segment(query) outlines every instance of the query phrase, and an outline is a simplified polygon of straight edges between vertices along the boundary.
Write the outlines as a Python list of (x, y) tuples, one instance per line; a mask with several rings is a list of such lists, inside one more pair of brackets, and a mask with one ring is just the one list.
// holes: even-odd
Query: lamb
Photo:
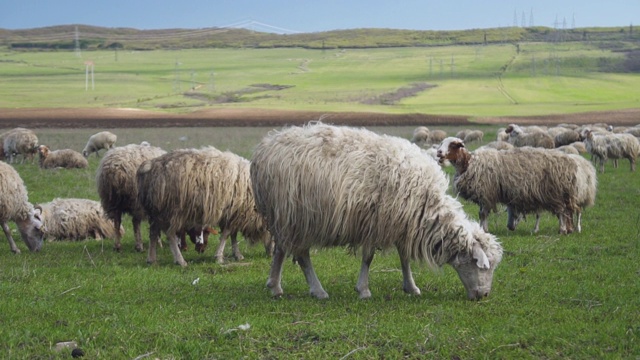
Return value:
[(496, 211), (497, 203), (502, 203), (516, 213), (525, 213), (548, 210), (559, 218), (561, 234), (572, 232), (572, 217), (577, 209), (575, 189), (576, 163), (567, 155), (560, 152), (528, 147), (501, 151), (477, 151), (473, 153), (468, 152), (463, 142), (455, 138), (448, 138), (443, 141), (438, 150), (440, 161), (449, 160), (457, 170), (454, 179), (454, 189), (462, 198), (472, 201), (480, 206), (479, 218), (483, 230), (488, 231), (488, 216), (491, 211)]
[(448, 263), (456, 269), (470, 299), (479, 299), (489, 294), (494, 270), (502, 258), (502, 248), (494, 236), (483, 231), (477, 223), (467, 218), (459, 201), (446, 194), (448, 180), (435, 161), (421, 153), (419, 149), (403, 139), (376, 134), (368, 130), (333, 126), (318, 123), (300, 127), (293, 127), (269, 133), (256, 147), (251, 161), (251, 178), (259, 212), (264, 215), (275, 242), (275, 250), (267, 286), (275, 297), (282, 296), (281, 276), (284, 258), (291, 254), (302, 269), (310, 288), (310, 294), (320, 299), (329, 297), (316, 276), (308, 251), (313, 247), (348, 246), (352, 251), (362, 248), (362, 263), (356, 290), (361, 298), (369, 298), (369, 268), (376, 250), (396, 247), (400, 256), (404, 291), (417, 296), (421, 291), (415, 284), (410, 267), (410, 260), (420, 260), (435, 268)]
[(102, 131), (91, 136), (82, 152), (83, 156), (87, 158), (94, 152), (96, 153), (96, 157), (99, 157), (99, 152), (102, 148), (108, 150), (114, 148), (117, 137), (116, 135), (108, 131)]
[[(108, 219), (112, 220), (115, 228), (120, 228), (123, 214), (130, 214), (132, 218), (134, 235), (136, 244), (134, 248), (138, 251), (144, 251), (140, 229), (140, 224), (146, 217), (144, 210), (139, 204), (136, 180), (136, 173), (140, 164), (147, 160), (157, 157), (167, 152), (157, 147), (146, 145), (129, 144), (125, 146), (112, 149), (103, 157), (98, 167), (96, 175), (97, 190), (101, 200), (101, 204)], [(114, 245), (116, 251), (121, 251), (121, 236), (116, 234)]]
[(540, 131), (526, 132), (520, 127), (514, 124), (510, 124), (504, 131), (510, 135), (509, 142), (516, 147), (521, 147), (525, 146), (538, 147), (550, 149), (554, 148), (555, 144), (554, 140), (548, 133)]
[[(35, 207), (36, 214), (40, 217), (44, 225), (44, 238), (50, 240), (82, 240), (90, 238), (101, 240), (105, 238), (116, 238), (116, 233), (114, 224), (105, 217), (101, 204), (99, 202), (87, 199), (67, 198), (57, 198), (50, 202), (37, 205)], [(124, 232), (124, 228), (120, 226), (118, 236), (123, 236)]]
[(4, 137), (3, 147), (4, 153), (9, 163), (13, 163), (16, 155), (21, 154), (23, 157), (21, 163), (24, 163), (25, 158), (33, 161), (34, 156), (37, 151), (38, 143), (38, 139), (36, 135), (32, 130), (26, 129), (21, 129), (17, 130), (15, 129)]
[(463, 140), (467, 144), (471, 142), (476, 141), (482, 142), (484, 134), (482, 131), (478, 130), (474, 130), (469, 132), (468, 132), (465, 136)]
[(595, 160), (599, 160), (600, 164), (600, 171), (604, 174), (604, 164), (608, 158), (616, 159), (625, 158), (629, 159), (631, 171), (635, 171), (635, 165), (636, 159), (640, 153), (640, 143), (637, 138), (630, 134), (607, 134), (597, 135), (588, 129), (583, 131), (584, 143), (589, 153), (591, 153)]
[(44, 169), (61, 168), (86, 168), (88, 165), (88, 161), (77, 151), (70, 149), (65, 149), (50, 151), (48, 147), (44, 145), (40, 145), (38, 148), (39, 158), (39, 166)]
[(43, 233), (42, 229), (43, 225), (40, 218), (36, 215), (33, 206), (28, 200), (28, 193), (23, 181), (15, 169), (10, 165), (0, 161), (0, 223), (9, 243), (11, 251), (17, 254), (21, 252), (17, 246), (11, 234), (11, 230), (8, 225), (9, 220), (15, 222), (22, 238), (30, 251), (39, 251), (43, 243)]
[(176, 263), (182, 266), (188, 265), (179, 250), (176, 235), (179, 231), (203, 224), (221, 227), (220, 243), (215, 256), (218, 263), (224, 262), (223, 252), (227, 237), (231, 236), (236, 259), (243, 259), (238, 250), (236, 238), (238, 231), (252, 244), (262, 241), (267, 247), (271, 238), (263, 218), (256, 210), (249, 174), (249, 161), (228, 151), (222, 152), (212, 147), (201, 149), (183, 149), (174, 151), (145, 162), (139, 167), (137, 175), (138, 199), (149, 218), (150, 228), (150, 241), (147, 261), (153, 264), (156, 260), (156, 243), (161, 231), (165, 232)]

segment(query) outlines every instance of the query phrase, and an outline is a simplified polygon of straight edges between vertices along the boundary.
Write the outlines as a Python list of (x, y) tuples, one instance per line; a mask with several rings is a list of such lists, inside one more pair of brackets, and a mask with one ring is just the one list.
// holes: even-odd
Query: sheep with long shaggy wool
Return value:
[(236, 236), (239, 231), (252, 244), (260, 242), (267, 246), (271, 238), (263, 218), (256, 210), (249, 172), (250, 161), (228, 151), (223, 152), (211, 147), (200, 149), (186, 149), (176, 150), (143, 163), (137, 172), (138, 200), (149, 217), (150, 229), (150, 242), (147, 262), (152, 263), (156, 261), (156, 243), (162, 231), (166, 234), (175, 262), (183, 267), (187, 265), (179, 249), (177, 235), (180, 231), (204, 224), (211, 226), (219, 226), (221, 231), (220, 244), (215, 256), (218, 262), (223, 262), (223, 252), (227, 237), (231, 234), (234, 256), (238, 259), (242, 259), (237, 246)]
[(38, 147), (39, 159), (39, 166), (44, 169), (65, 168), (69, 169), (74, 168), (86, 168), (88, 165), (88, 161), (77, 151), (70, 149), (63, 149), (51, 151), (46, 145), (41, 145)]
[(89, 139), (82, 152), (83, 156), (86, 158), (90, 156), (94, 152), (96, 153), (96, 157), (99, 157), (99, 151), (103, 149), (109, 150), (115, 147), (115, 143), (117, 140), (117, 135), (114, 134), (108, 131), (104, 131), (91, 135)]
[(19, 127), (18, 128), (14, 128), (5, 132), (1, 133), (0, 134), (0, 160), (1, 160), (5, 161), (6, 157), (4, 150), (4, 142), (6, 137), (11, 134), (15, 132), (24, 131), (28, 130), (27, 129)]
[(115, 237), (124, 235), (124, 229), (121, 225), (117, 235), (115, 229), (113, 222), (107, 219), (100, 203), (96, 201), (87, 199), (67, 198), (56, 198), (50, 202), (39, 204), (35, 206), (35, 210), (44, 224), (44, 231), (45, 239), (50, 240), (83, 240), (91, 238), (98, 240), (106, 238), (114, 239)]
[(617, 168), (617, 159), (625, 158), (629, 160), (630, 164), (630, 170), (635, 171), (636, 158), (640, 155), (640, 141), (632, 135), (627, 133), (617, 134), (610, 133), (608, 134), (597, 134), (586, 128), (583, 133), (583, 141), (588, 152), (593, 156), (594, 160), (599, 161), (600, 165), (600, 171), (604, 173), (604, 164), (609, 158), (614, 159), (614, 164)]
[(438, 143), (447, 136), (446, 132), (438, 129), (434, 130), (429, 130), (426, 126), (421, 126), (414, 129), (413, 136), (411, 141), (419, 146), (423, 147), (427, 147), (433, 144), (437, 144)]
[(23, 181), (15, 169), (10, 165), (0, 161), (0, 223), (13, 253), (20, 253), (19, 249), (16, 245), (8, 225), (9, 220), (15, 222), (22, 238), (30, 251), (39, 251), (43, 243), (42, 223), (40, 218), (36, 215), (33, 206), (28, 199), (28, 193)]
[(275, 251), (267, 284), (274, 297), (282, 296), (281, 276), (284, 259), (291, 254), (302, 269), (313, 296), (320, 298), (328, 297), (316, 275), (311, 262), (309, 251), (312, 247), (348, 247), (354, 251), (362, 249), (362, 262), (356, 290), (361, 298), (370, 298), (369, 269), (376, 250), (395, 247), (400, 255), (404, 291), (411, 294), (420, 294), (420, 290), (415, 284), (410, 267), (410, 260), (420, 260), (435, 268), (448, 263), (456, 269), (470, 299), (479, 299), (489, 294), (494, 270), (501, 260), (502, 248), (494, 236), (483, 231), (478, 224), (467, 217), (458, 201), (447, 194), (448, 180), (436, 162), (404, 139), (378, 135), (368, 130), (317, 124), (301, 127), (293, 127), (269, 133), (256, 147), (251, 161), (251, 177), (258, 209), (265, 217), (275, 242)]
[(22, 155), (21, 164), (27, 159), (32, 161), (37, 151), (38, 145), (38, 138), (32, 130), (19, 128), (21, 129), (15, 129), (4, 137), (3, 148), (6, 159), (9, 163), (13, 163), (17, 155)]
[(498, 203), (504, 204), (514, 212), (523, 214), (544, 210), (549, 211), (559, 218), (560, 233), (572, 232), (572, 217), (577, 208), (577, 201), (575, 192), (576, 180), (576, 163), (568, 155), (561, 152), (527, 147), (501, 151), (487, 150), (470, 153), (465, 147), (463, 142), (456, 138), (447, 138), (441, 144), (438, 150), (440, 161), (448, 160), (456, 169), (454, 180), (454, 191), (462, 197), (479, 205), (479, 218), (483, 229), (488, 232), (488, 216), (491, 211), (495, 211)]
[[(113, 220), (115, 230), (121, 226), (123, 214), (129, 214), (132, 218), (134, 235), (136, 244), (134, 248), (138, 251), (144, 250), (140, 228), (140, 224), (146, 217), (144, 210), (138, 203), (138, 195), (136, 179), (136, 175), (139, 165), (145, 161), (167, 153), (160, 148), (148, 145), (129, 144), (124, 146), (111, 149), (102, 159), (98, 167), (96, 175), (97, 190), (101, 200), (101, 204), (108, 219)], [(121, 251), (121, 236), (117, 234), (115, 238), (114, 247), (116, 251)]]
[(536, 128), (530, 129), (527, 131), (515, 124), (510, 124), (505, 131), (509, 136), (509, 142), (516, 147), (526, 147), (524, 146), (537, 147), (551, 149), (555, 148), (555, 143), (554, 138), (545, 131), (541, 131)]

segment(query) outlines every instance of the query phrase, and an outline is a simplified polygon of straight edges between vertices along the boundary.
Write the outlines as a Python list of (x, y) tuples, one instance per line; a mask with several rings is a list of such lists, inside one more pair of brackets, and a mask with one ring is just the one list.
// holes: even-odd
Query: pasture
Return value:
[[(84, 50), (79, 57), (70, 51), (23, 52), (0, 49), (0, 108), (43, 107), (83, 107), (136, 108), (161, 111), (186, 112), (208, 107), (280, 109), (326, 111), (361, 111), (391, 113), (418, 113), (460, 115), (471, 117), (556, 114), (637, 108), (640, 103), (637, 95), (640, 79), (637, 73), (622, 73), (614, 71), (625, 59), (623, 53), (588, 42), (544, 43), (507, 44), (363, 49), (339, 49), (315, 50), (296, 48), (251, 49), (247, 48), (135, 51)], [(414, 94), (410, 89), (415, 84), (426, 84), (427, 88)], [(93, 62), (93, 68), (86, 65), (87, 60)]]
[[(354, 290), (361, 259), (340, 248), (313, 252), (314, 266), (330, 297), (323, 301), (310, 297), (304, 277), (298, 266), (286, 260), (283, 272), (284, 298), (272, 299), (265, 285), (270, 263), (261, 246), (251, 247), (241, 240), (242, 262), (229, 257), (222, 266), (212, 260), (218, 237), (213, 237), (205, 254), (197, 254), (192, 247), (183, 253), (189, 267), (173, 266), (169, 247), (159, 249), (157, 265), (146, 265), (146, 253), (135, 253), (130, 217), (123, 220), (126, 231), (121, 254), (112, 251), (113, 241), (47, 242), (40, 253), (30, 253), (15, 233), (22, 255), (11, 254), (6, 243), (0, 247), (0, 287), (3, 299), (0, 303), (0, 343), (5, 359), (67, 359), (71, 350), (54, 351), (57, 342), (75, 341), (89, 359), (227, 359), (231, 358), (266, 359), (330, 358), (335, 359), (405, 358), (415, 359), (576, 358), (618, 359), (640, 357), (640, 247), (640, 191), (638, 173), (629, 173), (628, 162), (624, 159), (617, 170), (608, 162), (605, 174), (598, 173), (598, 194), (595, 206), (583, 212), (583, 233), (559, 236), (557, 219), (544, 213), (539, 234), (531, 234), (533, 215), (513, 232), (506, 230), (506, 213), (491, 214), (489, 228), (500, 240), (506, 252), (495, 274), (491, 296), (477, 303), (466, 300), (464, 289), (454, 270), (447, 265), (437, 272), (413, 263), (414, 276), (423, 295), (410, 296), (403, 293), (399, 260), (395, 250), (377, 253), (371, 266), (371, 300), (361, 301)], [(254, 146), (270, 128), (228, 128), (109, 129), (118, 135), (118, 145), (148, 141), (167, 150), (210, 145), (250, 158)], [(94, 175), (100, 159), (91, 156), (87, 170), (40, 170), (36, 164), (15, 164), (27, 186), (32, 204), (49, 201), (56, 197), (80, 197), (98, 200)], [(35, 129), (41, 143), (53, 149), (70, 148), (81, 151), (89, 136), (100, 129)], [(414, 127), (374, 127), (374, 131), (410, 139)], [(494, 140), (497, 126), (477, 126), (485, 132), (484, 143)], [(462, 201), (470, 216), (477, 219), (478, 206)], [(443, 127), (451, 135), (461, 128)], [(147, 247), (148, 226), (142, 226)]]

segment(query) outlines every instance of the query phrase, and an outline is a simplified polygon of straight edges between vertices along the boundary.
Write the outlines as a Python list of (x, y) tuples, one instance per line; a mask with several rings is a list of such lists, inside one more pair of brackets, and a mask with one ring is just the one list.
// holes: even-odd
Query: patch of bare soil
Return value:
[(614, 111), (528, 117), (514, 117), (480, 118), (471, 122), (465, 116), (424, 114), (420, 113), (406, 114), (391, 114), (367, 112), (326, 112), (249, 109), (203, 109), (183, 114), (167, 113), (133, 109), (109, 108), (34, 108), (16, 109), (0, 109), (0, 128), (24, 127), (31, 128), (110, 128), (173, 127), (256, 126), (278, 127), (289, 125), (299, 125), (316, 120), (338, 125), (365, 126), (386, 126), (437, 125), (462, 126), (469, 124), (506, 124), (510, 123), (548, 125), (563, 123), (573, 123), (580, 124), (602, 122), (614, 125), (634, 125), (640, 123), (640, 109), (633, 109)]

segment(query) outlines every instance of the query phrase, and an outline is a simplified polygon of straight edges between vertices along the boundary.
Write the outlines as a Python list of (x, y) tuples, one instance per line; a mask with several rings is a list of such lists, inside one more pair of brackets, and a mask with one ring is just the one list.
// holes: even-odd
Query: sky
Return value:
[(243, 27), (255, 30), (281, 33), (312, 32), (360, 28), (380, 28), (430, 30), (458, 30), (530, 25), (564, 28), (581, 27), (640, 26), (640, 0), (517, 0), (511, 1), (485, 0), (296, 0), (86, 0), (0, 0), (0, 29), (25, 29), (59, 25), (89, 25), (115, 28), (124, 27), (144, 30), (173, 28), (194, 29), (217, 27)]

